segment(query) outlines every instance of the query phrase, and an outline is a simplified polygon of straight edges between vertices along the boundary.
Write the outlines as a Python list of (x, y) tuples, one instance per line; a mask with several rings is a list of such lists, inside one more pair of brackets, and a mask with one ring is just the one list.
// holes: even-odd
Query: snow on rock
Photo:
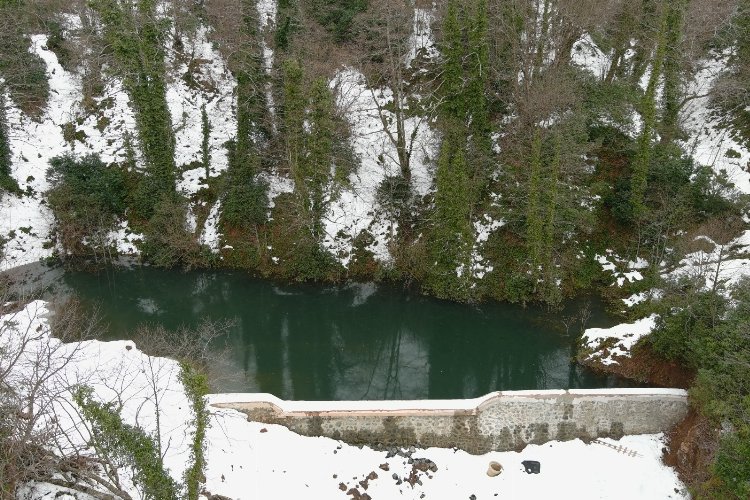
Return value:
[(628, 308), (633, 307), (633, 306), (643, 302), (648, 299), (649, 295), (647, 292), (641, 292), (632, 295), (629, 297), (621, 299)]
[(602, 52), (601, 50), (593, 40), (589, 34), (585, 34), (582, 38), (574, 43), (571, 53), (571, 59), (572, 63), (592, 73), (600, 80), (604, 80), (612, 61), (610, 56)]
[(746, 170), (750, 162), (750, 152), (747, 147), (735, 140), (726, 126), (709, 108), (711, 96), (709, 95), (719, 77), (725, 70), (730, 53), (725, 52), (703, 62), (696, 73), (694, 78), (688, 85), (686, 96), (702, 96), (687, 101), (681, 112), (680, 119), (690, 137), (682, 145), (699, 164), (710, 166), (717, 172), (726, 171), (729, 178), (742, 193), (750, 193), (750, 173)]
[[(277, 6), (276, 0), (259, 0), (256, 6), (258, 12), (260, 32), (265, 34), (266, 37), (271, 37), (273, 33), (273, 28), (276, 22)], [(261, 41), (261, 49), (263, 61), (263, 66), (267, 76), (271, 76), (274, 63), (274, 52), (265, 39)], [(265, 83), (265, 92), (268, 109), (271, 119), (272, 129), (276, 131), (275, 109), (275, 105), (272, 86), (270, 79)]]
[(290, 178), (275, 174), (269, 174), (264, 172), (259, 175), (260, 179), (268, 184), (267, 194), (269, 203), (269, 209), (273, 208), (276, 205), (274, 201), (276, 197), (282, 194), (294, 192), (294, 181)]
[[(352, 127), (352, 145), (360, 163), (358, 170), (350, 175), (350, 187), (341, 191), (336, 199), (331, 202), (324, 220), (326, 235), (323, 244), (346, 267), (352, 257), (353, 241), (361, 232), (370, 229), (375, 242), (369, 248), (376, 249), (374, 258), (386, 263), (392, 260), (387, 248), (389, 238), (395, 231), (395, 223), (377, 207), (376, 195), (378, 187), (386, 177), (398, 175), (400, 171), (395, 147), (385, 130), (378, 109), (394, 99), (389, 89), (372, 89), (367, 86), (364, 76), (355, 69), (345, 68), (338, 73), (331, 83), (336, 93), (338, 106), (346, 115)], [(422, 117), (412, 117), (405, 120), (405, 130), (408, 138), (416, 128), (417, 133), (410, 165), (412, 186), (416, 195), (423, 196), (431, 191), (433, 177), (429, 164), (435, 156), (436, 136)], [(396, 132), (395, 116), (383, 108), (382, 112), (394, 136)]]
[(472, 249), (471, 264), (472, 277), (476, 280), (482, 280), (485, 275), (493, 270), (493, 266), (483, 258), (481, 252), (483, 244), (487, 241), (491, 233), (505, 225), (505, 221), (501, 219), (497, 220), (493, 219), (489, 214), (483, 214), (482, 218), (474, 222), (475, 238), (475, 242)]
[(48, 103), (39, 122), (33, 120), (21, 112), (6, 95), (5, 99), (11, 151), (12, 174), (25, 194), (20, 197), (3, 192), (0, 207), (0, 237), (7, 240), (4, 246), (0, 271), (35, 262), (52, 255), (53, 249), (48, 242), (54, 221), (51, 211), (42, 201), (43, 194), (48, 188), (46, 173), (50, 159), (69, 151), (68, 145), (63, 137), (62, 126), (71, 120), (79, 94), (76, 80), (60, 66), (54, 53), (46, 49), (47, 36), (35, 35), (31, 37), (31, 51), (41, 57), (45, 63), (50, 90)]
[(260, 28), (264, 29), (269, 26), (273, 26), (275, 22), (277, 10), (277, 4), (276, 0), (259, 0), (256, 7), (258, 12), (259, 18)]
[[(366, 492), (372, 499), (389, 499), (393, 498), (450, 500), (472, 498), (569, 498), (623, 500), (637, 499), (654, 500), (690, 498), (673, 470), (661, 463), (662, 449), (665, 445), (664, 435), (625, 436), (619, 441), (603, 439), (587, 444), (579, 440), (528, 446), (520, 452), (491, 452), (484, 455), (470, 455), (460, 450), (433, 448), (414, 450), (410, 456), (429, 460), (436, 465), (432, 471), (420, 471), (400, 456), (386, 458), (386, 452), (352, 446), (327, 438), (299, 436), (281, 426), (249, 422), (244, 414), (231, 410), (213, 409), (214, 424), (209, 431), (207, 482), (206, 489), (212, 493), (240, 500), (255, 498), (344, 498), (353, 487), (360, 495)], [(522, 460), (538, 460), (541, 465), (540, 474), (525, 474)], [(498, 461), (504, 468), (499, 476), (489, 477), (486, 473), (490, 461)], [(412, 473), (418, 481), (412, 485), (407, 480)], [(616, 451), (618, 445), (634, 455)]]
[(116, 230), (110, 232), (108, 237), (112, 245), (116, 247), (119, 254), (124, 255), (139, 255), (141, 251), (137, 248), (136, 244), (144, 239), (144, 235), (140, 233), (131, 232), (127, 221), (122, 221)]
[(723, 289), (715, 285), (723, 285), (725, 290), (730, 287), (744, 277), (750, 276), (750, 259), (742, 257), (737, 257), (736, 249), (746, 249), (750, 244), (750, 231), (747, 231), (740, 236), (726, 245), (720, 245), (706, 236), (700, 236), (696, 238), (708, 242), (711, 247), (711, 251), (701, 250), (685, 255), (681, 260), (677, 268), (665, 274), (666, 278), (676, 280), (683, 277), (687, 278), (703, 280), (705, 289)]
[[(6, 96), (12, 167), (12, 174), (25, 194), (22, 198), (3, 193), (0, 205), (0, 236), (9, 240), (6, 244), (0, 270), (30, 263), (51, 256), (54, 250), (48, 242), (55, 218), (42, 199), (49, 186), (46, 179), (46, 172), (51, 158), (65, 154), (83, 155), (96, 154), (107, 164), (125, 161), (132, 153), (137, 165), (141, 165), (134, 114), (129, 98), (118, 78), (105, 78), (104, 92), (84, 106), (81, 75), (76, 72), (68, 72), (60, 65), (56, 55), (46, 48), (47, 35), (33, 35), (30, 49), (44, 61), (50, 89), (48, 104), (38, 122), (23, 114)], [(65, 26), (72, 30), (76, 25), (76, 16), (69, 16)], [(115, 245), (121, 249), (128, 247), (130, 242), (115, 240)]]
[(657, 315), (653, 314), (651, 316), (637, 320), (633, 323), (625, 323), (609, 328), (590, 328), (585, 330), (583, 334), (583, 342), (584, 348), (593, 351), (587, 359), (597, 361), (605, 365), (617, 364), (617, 360), (613, 356), (629, 357), (631, 349), (640, 338), (649, 334), (655, 326)]

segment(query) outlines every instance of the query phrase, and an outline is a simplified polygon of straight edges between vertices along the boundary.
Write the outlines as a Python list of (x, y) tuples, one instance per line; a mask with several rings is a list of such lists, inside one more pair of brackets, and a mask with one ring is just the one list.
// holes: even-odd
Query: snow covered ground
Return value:
[[(584, 346), (594, 352), (587, 359), (598, 361), (605, 365), (617, 364), (615, 356), (628, 357), (633, 346), (643, 337), (649, 334), (654, 327), (657, 316), (652, 315), (630, 323), (620, 324), (610, 328), (592, 328), (586, 329), (583, 335)], [(602, 348), (603, 344), (607, 348)]]
[[(579, 440), (527, 446), (522, 452), (492, 452), (478, 457), (459, 450), (434, 448), (416, 449), (410, 454), (415, 463), (435, 463), (436, 469), (423, 471), (408, 462), (408, 457), (398, 455), (387, 458), (388, 452), (350, 446), (331, 439), (298, 436), (284, 427), (248, 422), (244, 415), (232, 410), (215, 410), (214, 423), (209, 435), (207, 490), (236, 499), (269, 498), (302, 498), (443, 499), (447, 500), (507, 498), (516, 499), (650, 499), (689, 498), (674, 471), (661, 463), (661, 450), (665, 443), (662, 435), (625, 436), (619, 441), (604, 439), (587, 445)], [(540, 474), (526, 474), (521, 462), (525, 460), (535, 460), (541, 463)], [(489, 477), (486, 472), (490, 461), (498, 461), (504, 468), (499, 476)], [(625, 448), (618, 452), (616, 446)]]
[[(363, 74), (352, 68), (345, 68), (339, 72), (331, 83), (337, 94), (337, 105), (345, 111), (352, 127), (353, 147), (360, 162), (358, 170), (350, 175), (351, 188), (342, 191), (331, 204), (324, 219), (326, 234), (323, 244), (346, 267), (352, 256), (353, 240), (361, 231), (369, 229), (374, 239), (373, 243), (368, 247), (378, 261), (386, 263), (391, 261), (388, 243), (397, 232), (397, 223), (378, 210), (376, 196), (378, 187), (386, 177), (398, 175), (400, 170), (395, 146), (384, 128), (381, 112), (394, 136), (396, 125), (394, 115), (383, 107), (394, 98), (390, 90), (368, 88)], [(417, 196), (423, 196), (431, 190), (433, 175), (430, 168), (430, 159), (435, 157), (437, 138), (424, 117), (409, 117), (404, 122), (406, 136), (410, 137), (416, 128), (417, 132), (410, 163), (412, 186)]]
[[(344, 498), (427, 498), (453, 500), (463, 498), (510, 498), (649, 499), (688, 498), (674, 471), (660, 462), (665, 439), (660, 435), (625, 436), (619, 441), (604, 439), (587, 444), (579, 440), (527, 446), (522, 452), (493, 452), (477, 457), (458, 450), (433, 448), (408, 450), (390, 457), (387, 452), (352, 446), (327, 438), (302, 437), (280, 426), (250, 422), (240, 412), (211, 407), (211, 421), (207, 436), (206, 492), (235, 499)], [(40, 357), (52, 352), (51, 366), (63, 368), (47, 382), (58, 389), (82, 382), (94, 388), (97, 398), (107, 401), (119, 398), (123, 403), (123, 419), (155, 433), (158, 401), (166, 464), (174, 478), (180, 480), (188, 462), (190, 437), (192, 428), (190, 407), (177, 377), (179, 368), (173, 360), (146, 356), (130, 341), (65, 343), (49, 337), (46, 303), (34, 301), (19, 312), (1, 317), (3, 340), (8, 346), (30, 334), (31, 340), (20, 363), (8, 379), (18, 387)], [(66, 391), (56, 404), (55, 410), (62, 418), (60, 426), (72, 436), (71, 445), (84, 446), (87, 434)], [(85, 494), (75, 496), (63, 489), (46, 484), (28, 484), (23, 493), (34, 499), (90, 500)], [(534, 460), (541, 462), (540, 474), (525, 474), (521, 461)], [(495, 478), (485, 474), (491, 459), (503, 465), (503, 472)], [(123, 487), (136, 498), (142, 497), (129, 481), (130, 473), (123, 469)], [(222, 400), (221, 394), (208, 400)]]

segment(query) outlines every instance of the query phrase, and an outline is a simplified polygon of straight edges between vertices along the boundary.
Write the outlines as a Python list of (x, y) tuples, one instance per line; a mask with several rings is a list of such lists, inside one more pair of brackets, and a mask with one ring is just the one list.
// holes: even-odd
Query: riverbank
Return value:
[[(205, 444), (206, 470), (202, 499), (226, 498), (238, 499), (259, 498), (430, 498), (451, 500), (457, 498), (550, 498), (554, 496), (574, 496), (578, 498), (644, 499), (688, 498), (673, 469), (661, 464), (663, 435), (625, 436), (618, 441), (603, 439), (588, 443), (577, 440), (526, 446), (521, 452), (493, 452), (476, 456), (451, 449), (437, 448), (377, 451), (326, 438), (303, 437), (277, 425), (249, 421), (243, 413), (209, 406), (210, 418)], [(45, 383), (63, 389), (47, 410), (67, 417), (54, 422), (80, 452), (89, 455), (87, 429), (79, 420), (67, 388), (83, 381), (94, 389), (94, 396), (104, 401), (115, 399), (123, 405), (122, 417), (127, 423), (136, 424), (152, 435), (158, 435), (165, 446), (168, 471), (178, 482), (190, 461), (189, 438), (195, 426), (181, 381), (177, 380), (178, 367), (176, 361), (144, 355), (132, 341), (91, 341), (63, 344), (50, 336), (48, 306), (38, 301), (8, 313), (1, 319), (3, 337), (19, 339), (32, 332), (34, 340), (27, 344), (24, 359), (38, 359), (35, 353), (54, 353), (48, 360), (59, 369)], [(33, 498), (74, 498), (72, 490), (48, 483), (28, 483), (22, 490)], [(131, 467), (120, 468), (121, 488), (137, 496)], [(525, 474), (521, 461), (540, 461), (540, 474)], [(501, 463), (504, 472), (494, 478), (486, 474), (490, 460)], [(22, 380), (31, 365), (23, 365), (14, 370), (12, 380)], [(79, 500), (89, 496), (77, 494)]]

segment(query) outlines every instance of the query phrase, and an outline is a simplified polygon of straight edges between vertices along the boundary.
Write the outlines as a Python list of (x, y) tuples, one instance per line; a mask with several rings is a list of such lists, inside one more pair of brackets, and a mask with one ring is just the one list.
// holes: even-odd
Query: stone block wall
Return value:
[(210, 401), (214, 406), (239, 410), (247, 414), (249, 420), (282, 425), (301, 435), (328, 437), (356, 445), (366, 445), (377, 448), (395, 446), (456, 447), (475, 454), (497, 451), (520, 450), (529, 443), (540, 444), (551, 440), (592, 439), (599, 437), (618, 438), (625, 434), (643, 434), (667, 431), (686, 416), (688, 408), (687, 393), (676, 389), (605, 389), (601, 390), (540, 391), (512, 391), (496, 392), (473, 400), (415, 401), (312, 402), (283, 401), (266, 394), (214, 395)]

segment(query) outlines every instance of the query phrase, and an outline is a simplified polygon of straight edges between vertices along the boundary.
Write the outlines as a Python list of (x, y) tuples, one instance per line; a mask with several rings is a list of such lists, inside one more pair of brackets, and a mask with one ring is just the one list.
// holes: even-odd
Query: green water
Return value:
[[(578, 323), (565, 332), (565, 320), (580, 309), (580, 304), (571, 304), (566, 311), (550, 314), (541, 309), (499, 304), (468, 306), (426, 298), (392, 288), (368, 284), (342, 286), (282, 285), (250, 278), (241, 272), (179, 272), (147, 268), (112, 270), (102, 274), (67, 273), (62, 277), (63, 287), (75, 293), (88, 306), (97, 305), (112, 338), (128, 338), (129, 332), (142, 323), (159, 323), (169, 328), (198, 324), (202, 319), (233, 320), (235, 324), (216, 348), (228, 345), (210, 366), (215, 392), (268, 392), (284, 399), (305, 400), (471, 398), (496, 390), (594, 388), (624, 385), (624, 381), (595, 374), (571, 362), (574, 351), (574, 334), (581, 330)], [(609, 326), (611, 322), (594, 303), (587, 326)]]

